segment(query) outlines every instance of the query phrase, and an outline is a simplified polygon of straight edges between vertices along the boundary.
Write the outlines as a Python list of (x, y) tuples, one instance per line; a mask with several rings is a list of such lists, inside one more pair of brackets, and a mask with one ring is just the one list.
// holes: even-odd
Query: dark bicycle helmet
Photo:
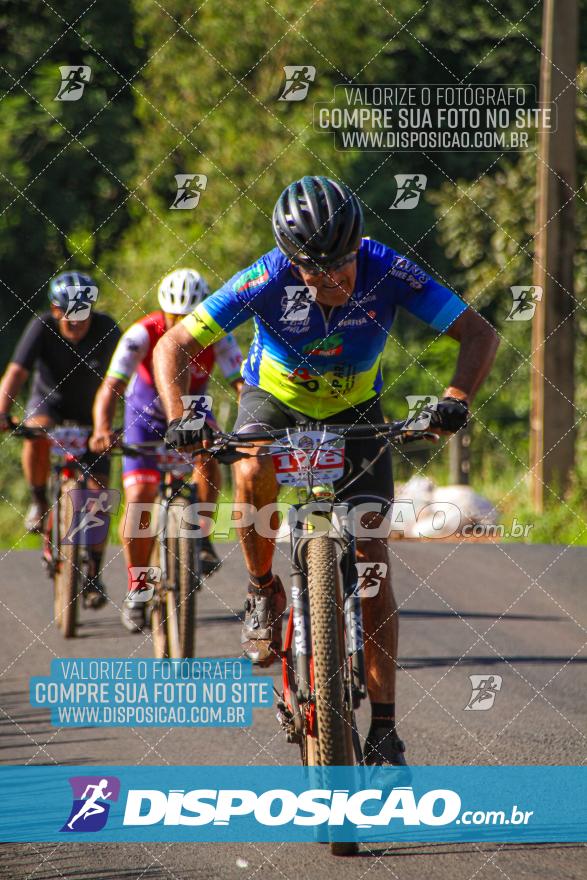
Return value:
[(363, 214), (359, 201), (346, 185), (322, 176), (307, 176), (290, 184), (281, 194), (275, 206), (272, 221), (273, 230), (277, 246), (290, 260), (303, 266), (327, 268), (360, 247), (363, 230)]
[(73, 270), (75, 271), (65, 272), (60, 274), (51, 280), (49, 287), (48, 296), (50, 303), (55, 305), (65, 311), (69, 305), (69, 299), (68, 288), (72, 287), (79, 288), (96, 287), (94, 280), (89, 275)]

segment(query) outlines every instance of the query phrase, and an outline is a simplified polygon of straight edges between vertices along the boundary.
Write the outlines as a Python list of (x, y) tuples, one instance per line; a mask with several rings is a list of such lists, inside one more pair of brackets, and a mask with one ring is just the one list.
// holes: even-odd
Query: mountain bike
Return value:
[(150, 566), (160, 569), (160, 577), (155, 580), (153, 594), (148, 604), (155, 656), (159, 658), (189, 658), (194, 656), (195, 646), (197, 595), (202, 585), (202, 572), (200, 558), (201, 539), (191, 536), (182, 524), (187, 509), (198, 502), (197, 487), (189, 481), (193, 468), (192, 457), (155, 442), (131, 445), (119, 443), (118, 448), (127, 456), (147, 455), (152, 458), (154, 467), (160, 471), (159, 503), (157, 528), (158, 532), (151, 555)]
[[(352, 474), (341, 484), (345, 465), (344, 446), (346, 437), (355, 440), (375, 437), (398, 444), (423, 439), (436, 441), (438, 436), (426, 430), (408, 430), (404, 421), (380, 425), (334, 425), (319, 423), (255, 434), (222, 435), (209, 451), (221, 461), (231, 462), (248, 456), (247, 448), (269, 442), (266, 454), (272, 456), (278, 484), (297, 487), (299, 499), (290, 510), (291, 604), (282, 655), (282, 692), (277, 694), (278, 718), (289, 742), (298, 744), (303, 764), (307, 766), (334, 767), (363, 765), (363, 755), (355, 714), (367, 691), (360, 589), (357, 574), (355, 537), (351, 522), (352, 508), (336, 503), (335, 482), (338, 492), (351, 485), (364, 473)], [(330, 840), (331, 851), (339, 856), (356, 853), (357, 843)], [(365, 463), (365, 471), (375, 462)]]
[(50, 429), (13, 424), (13, 435), (25, 439), (50, 438), (51, 474), (48, 493), (49, 507), (43, 530), (43, 560), (48, 576), (53, 580), (54, 596), (54, 619), (64, 638), (75, 637), (78, 621), (78, 601), (89, 579), (89, 558), (86, 537), (82, 529), (78, 539), (67, 542), (62, 541), (71, 529), (74, 511), (69, 494), (74, 489), (88, 490), (87, 467), (81, 460), (87, 449), (91, 428), (67, 423)]

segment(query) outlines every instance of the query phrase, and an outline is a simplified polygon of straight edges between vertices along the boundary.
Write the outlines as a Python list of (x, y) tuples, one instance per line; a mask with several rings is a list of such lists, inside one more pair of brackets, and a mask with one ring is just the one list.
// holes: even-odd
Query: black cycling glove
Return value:
[(180, 417), (169, 422), (165, 436), (165, 441), (167, 448), (181, 449), (188, 447), (201, 445), (202, 439), (202, 429), (187, 429), (179, 427), (182, 421)]
[(469, 411), (467, 401), (449, 397), (445, 397), (439, 401), (437, 405), (428, 409), (431, 413), (430, 428), (435, 428), (454, 433), (466, 426), (469, 418)]

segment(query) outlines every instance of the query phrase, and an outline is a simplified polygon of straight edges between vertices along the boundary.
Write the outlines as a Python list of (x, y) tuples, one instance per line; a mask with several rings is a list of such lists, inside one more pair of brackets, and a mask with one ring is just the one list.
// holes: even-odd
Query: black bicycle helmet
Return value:
[(272, 221), (273, 230), (277, 246), (291, 261), (302, 266), (327, 268), (359, 248), (363, 231), (363, 214), (359, 201), (346, 185), (322, 176), (306, 176), (290, 184), (281, 194), (275, 206)]
[(48, 295), (49, 302), (64, 310), (69, 306), (68, 287), (80, 288), (96, 287), (95, 283), (91, 276), (79, 271), (73, 270), (68, 272), (64, 272), (52, 279), (49, 286)]

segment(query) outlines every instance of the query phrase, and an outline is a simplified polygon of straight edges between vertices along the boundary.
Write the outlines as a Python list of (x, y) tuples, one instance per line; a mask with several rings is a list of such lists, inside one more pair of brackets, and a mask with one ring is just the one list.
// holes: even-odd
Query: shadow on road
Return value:
[(410, 609), (412, 610), (400, 609), (400, 617), (410, 617), (418, 619), (441, 618), (454, 618), (477, 619), (500, 620), (528, 620), (541, 621), (564, 622), (570, 619), (564, 616), (529, 614), (523, 614), (494, 612), (477, 612), (457, 610), (452, 611), (440, 610)]
[(480, 843), (472, 846), (466, 843), (458, 844), (436, 843), (425, 844), (417, 843), (408, 843), (391, 847), (370, 847), (366, 844), (361, 845), (369, 848), (363, 849), (353, 858), (430, 856), (475, 854), (484, 853), (541, 851), (550, 850), (584, 850), (584, 844), (578, 843)]
[(413, 657), (398, 660), (398, 667), (402, 669), (412, 669), (451, 666), (489, 666), (507, 663), (516, 664), (549, 665), (556, 664), (560, 666), (587, 664), (587, 657), (549, 656), (523, 655), (511, 655), (500, 657), (494, 655), (473, 656)]

